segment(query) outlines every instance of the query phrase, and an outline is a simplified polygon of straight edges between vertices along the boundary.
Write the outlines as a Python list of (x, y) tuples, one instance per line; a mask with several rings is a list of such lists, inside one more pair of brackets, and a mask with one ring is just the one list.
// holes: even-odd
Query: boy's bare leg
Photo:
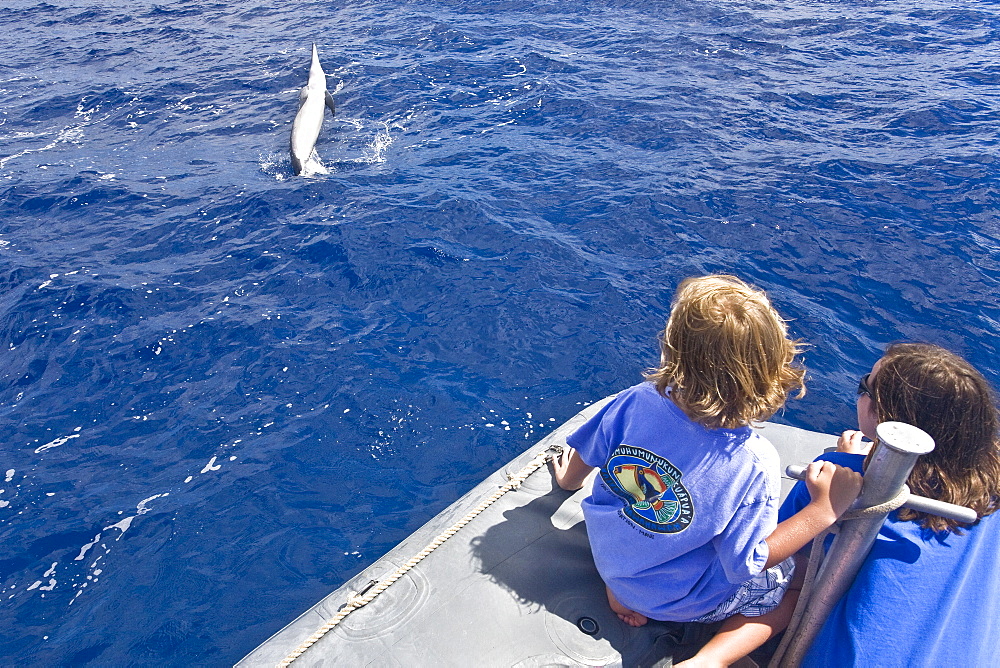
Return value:
[(679, 668), (716, 668), (729, 666), (764, 644), (773, 636), (786, 628), (799, 593), (798, 591), (789, 591), (778, 608), (764, 615), (753, 617), (736, 615), (725, 620), (719, 632), (691, 659), (675, 664)]
[(640, 613), (631, 610), (620, 603), (609, 588), (606, 587), (607, 597), (611, 608), (623, 622), (633, 627), (639, 627), (647, 624), (648, 618)]
[(679, 668), (700, 668), (729, 666), (764, 644), (772, 637), (787, 628), (799, 597), (805, 574), (806, 564), (797, 561), (797, 568), (788, 590), (777, 607), (769, 613), (755, 617), (735, 615), (725, 620), (716, 635), (691, 659), (675, 664)]

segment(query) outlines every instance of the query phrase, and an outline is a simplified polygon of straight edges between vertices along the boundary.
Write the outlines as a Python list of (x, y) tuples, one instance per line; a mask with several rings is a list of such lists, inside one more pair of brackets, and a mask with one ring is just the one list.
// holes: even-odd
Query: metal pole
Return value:
[[(917, 495), (911, 494), (901, 507), (950, 519), (967, 524), (974, 524), (979, 518), (978, 514), (970, 508)], [(785, 472), (787, 476), (800, 481), (805, 480), (806, 466), (791, 464), (786, 467)]]
[[(888, 513), (845, 522), (836, 537), (818, 574), (798, 628), (788, 630), (794, 634), (780, 663), (781, 668), (798, 666), (832, 609), (851, 585), (864, 560), (867, 556)], [(934, 450), (934, 440), (919, 428), (899, 422), (885, 422), (877, 426), (878, 445), (865, 471), (862, 491), (854, 506), (865, 508), (885, 503), (899, 494), (919, 456)]]

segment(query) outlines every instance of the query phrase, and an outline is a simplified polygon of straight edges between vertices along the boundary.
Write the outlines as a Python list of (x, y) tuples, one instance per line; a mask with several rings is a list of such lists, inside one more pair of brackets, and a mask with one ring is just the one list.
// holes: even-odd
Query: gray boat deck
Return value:
[[(579, 504), (590, 485), (575, 494), (555, 488), (549, 469), (544, 466), (482, 513), (369, 604), (353, 612), (296, 660), (294, 666), (642, 666), (667, 665), (676, 644), (689, 641), (690, 626), (655, 622), (634, 630), (618, 620), (608, 607), (602, 582), (594, 567)], [(442, 531), (456, 522), (528, 463), (539, 452), (564, 443), (567, 436), (609, 399), (592, 405), (477, 486), (380, 559), (301, 615), (239, 662), (238, 666), (276, 666), (340, 610), (353, 592), (360, 592), (406, 563)], [(760, 429), (779, 451), (783, 465), (808, 462), (836, 443), (836, 437), (767, 422)], [(795, 481), (782, 479), (783, 497)]]

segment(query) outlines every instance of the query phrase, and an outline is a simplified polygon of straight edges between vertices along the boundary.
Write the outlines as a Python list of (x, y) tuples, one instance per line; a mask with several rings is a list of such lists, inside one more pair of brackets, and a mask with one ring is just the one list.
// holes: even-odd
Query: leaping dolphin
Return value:
[(291, 161), (295, 174), (307, 176), (323, 170), (321, 165), (311, 157), (323, 123), (325, 111), (324, 107), (328, 107), (334, 113), (334, 101), (326, 86), (326, 77), (320, 64), (316, 45), (313, 43), (311, 65), (307, 85), (302, 88), (299, 95), (299, 108), (293, 123), (290, 142)]

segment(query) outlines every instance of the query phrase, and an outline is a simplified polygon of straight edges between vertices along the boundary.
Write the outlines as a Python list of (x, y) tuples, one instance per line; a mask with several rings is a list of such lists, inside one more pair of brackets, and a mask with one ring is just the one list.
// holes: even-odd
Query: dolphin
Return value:
[(302, 88), (299, 95), (299, 107), (293, 123), (290, 141), (290, 149), (291, 161), (295, 174), (305, 176), (324, 171), (321, 165), (311, 157), (323, 123), (325, 112), (324, 107), (328, 107), (333, 115), (335, 108), (334, 101), (326, 86), (326, 78), (319, 61), (318, 50), (313, 43), (311, 65), (307, 85)]

